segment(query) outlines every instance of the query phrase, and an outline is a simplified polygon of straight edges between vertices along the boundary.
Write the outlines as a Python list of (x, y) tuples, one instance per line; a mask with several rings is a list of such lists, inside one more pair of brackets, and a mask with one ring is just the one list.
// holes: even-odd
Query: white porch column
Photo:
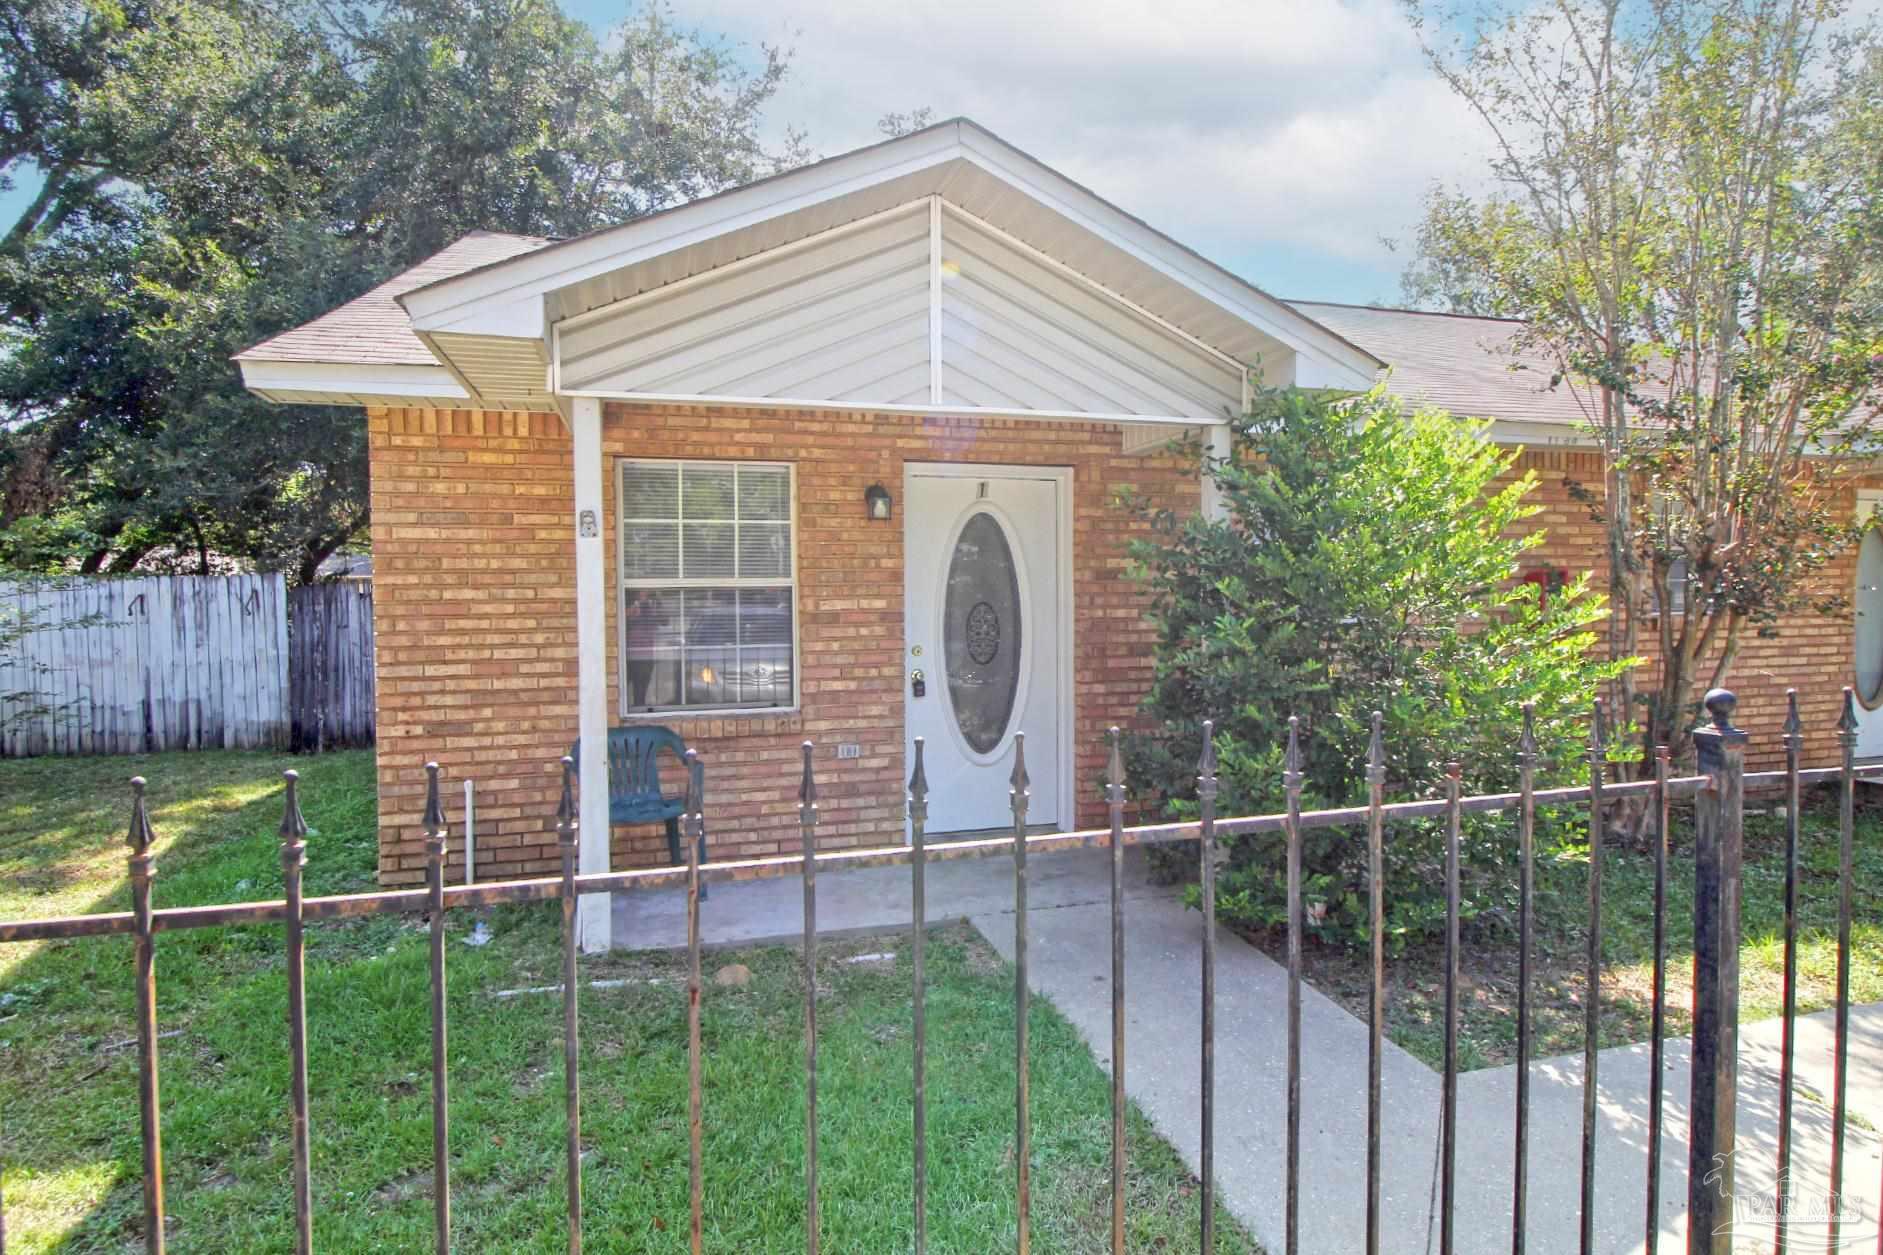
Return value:
[[(1215, 521), (1222, 521), (1228, 517), (1228, 504), (1214, 482), (1207, 474), (1203, 477), (1201, 509), (1205, 518)], [(1206, 450), (1211, 459), (1225, 459), (1229, 456), (1232, 446), (1230, 426), (1224, 424), (1216, 424), (1206, 428)]]
[[(579, 872), (606, 872), (610, 866), (606, 740), (608, 729), (607, 691), (606, 589), (600, 399), (573, 398), (572, 429), (578, 662), (578, 728), (581, 741), (579, 808)], [(610, 896), (590, 893), (579, 901), (577, 930), (583, 952), (607, 950), (611, 941)]]

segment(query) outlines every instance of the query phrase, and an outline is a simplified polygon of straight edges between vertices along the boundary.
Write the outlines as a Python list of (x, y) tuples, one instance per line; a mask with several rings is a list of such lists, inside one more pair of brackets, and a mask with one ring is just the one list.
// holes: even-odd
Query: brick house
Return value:
[[(583, 779), (601, 778), (608, 726), (648, 720), (677, 730), (704, 758), (714, 859), (795, 849), (798, 745), (812, 739), (819, 753), (821, 834), (834, 845), (898, 840), (912, 738), (926, 738), (933, 832), (985, 829), (1003, 823), (1015, 732), (1025, 731), (1035, 820), (1067, 828), (1099, 820), (1104, 728), (1130, 719), (1148, 680), (1151, 633), (1125, 563), (1136, 521), (1113, 503), (1120, 488), (1181, 511), (1216, 508), (1169, 444), (1184, 431), (1226, 448), (1225, 417), (1245, 405), (1252, 369), (1270, 383), (1361, 390), (1390, 363), (1395, 389), (1463, 413), (1495, 415), (1494, 438), (1525, 444), (1547, 491), (1548, 564), (1596, 566), (1600, 537), (1563, 482), (1599, 476), (1575, 432), (1573, 402), (1513, 376), (1492, 353), (1507, 323), (1276, 300), (969, 122), (959, 119), (570, 241), (476, 232), (362, 297), (237, 356), (248, 387), (279, 402), (362, 405), (370, 436), (377, 632), (381, 881), (418, 882), (424, 760), (476, 781), (480, 875), (535, 873), (553, 868), (554, 762), (580, 734)], [(1812, 726), (1827, 726), (1852, 653), (1849, 627), (1824, 619), (1747, 650), (1748, 718), (1769, 722), (1772, 696), (1791, 682), (1813, 694)], [(582, 870), (665, 861), (659, 828), (608, 831), (602, 791), (582, 791)], [(605, 945), (606, 913), (584, 907), (584, 945)]]

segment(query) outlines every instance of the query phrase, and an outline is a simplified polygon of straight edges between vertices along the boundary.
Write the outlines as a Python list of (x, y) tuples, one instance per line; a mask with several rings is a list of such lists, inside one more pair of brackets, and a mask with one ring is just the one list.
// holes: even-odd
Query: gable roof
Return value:
[(1561, 427), (1589, 421), (1572, 385), (1549, 386), (1554, 367), (1538, 353), (1521, 351), (1515, 342), (1524, 325), (1521, 320), (1299, 300), (1289, 303), (1306, 315), (1365, 346), (1391, 366), (1386, 390), (1410, 403), (1434, 406), (1465, 417), (1495, 419), (1505, 423), (1535, 423)]
[[(812, 249), (933, 200), (940, 235), (973, 229), (1006, 242), (1009, 270), (1032, 258), (1222, 361), (1254, 364), (1276, 348), (1291, 349), (1297, 383), (1354, 389), (1389, 367), (1388, 389), (1407, 400), (1497, 421), (1506, 433), (1538, 424), (1556, 432), (1585, 420), (1572, 388), (1548, 388), (1548, 364), (1512, 369), (1516, 321), (1272, 297), (965, 119), (954, 120), (568, 240), (478, 230), (329, 313), (235, 355), (252, 389), (280, 401), (431, 404), (498, 403), (537, 409), (554, 408), (548, 373), (570, 389), (556, 332), (652, 301), (795, 249)], [(951, 387), (935, 365), (934, 402), (972, 409), (969, 377)], [(960, 288), (936, 295), (936, 316), (973, 319)], [(977, 408), (1021, 405), (1049, 412), (1026, 388), (1008, 388)], [(906, 390), (924, 369), (913, 354), (899, 376)], [(614, 382), (587, 386), (647, 389), (647, 384)], [(875, 366), (859, 362), (850, 373), (861, 378)], [(1153, 407), (1174, 417), (1192, 410)], [(940, 334), (929, 361), (940, 362)]]
[(1248, 364), (1284, 346), (1308, 361), (1315, 383), (1364, 375), (1384, 364), (1365, 350), (967, 119), (954, 119), (498, 262), (478, 266), (411, 290), (400, 298), (421, 337), (483, 331), (519, 336), (697, 275), (932, 196), (967, 212), (1216, 351)]

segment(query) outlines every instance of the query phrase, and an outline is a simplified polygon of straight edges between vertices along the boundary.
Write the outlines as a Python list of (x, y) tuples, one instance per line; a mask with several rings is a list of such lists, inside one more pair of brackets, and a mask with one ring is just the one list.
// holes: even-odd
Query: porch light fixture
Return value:
[(889, 520), (892, 516), (892, 498), (888, 491), (879, 483), (874, 483), (865, 491), (866, 516), (871, 520)]

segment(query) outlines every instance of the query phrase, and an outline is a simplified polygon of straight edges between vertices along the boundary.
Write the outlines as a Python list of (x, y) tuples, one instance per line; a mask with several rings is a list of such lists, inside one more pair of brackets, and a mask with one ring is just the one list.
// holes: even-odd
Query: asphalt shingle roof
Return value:
[(408, 316), (394, 298), (406, 292), (447, 277), (538, 249), (552, 242), (547, 238), (476, 230), (423, 261), (352, 300), (300, 326), (284, 331), (236, 354), (236, 360), (258, 360), (361, 364), (437, 365), (436, 359), (412, 331)]
[(1570, 386), (1548, 388), (1552, 366), (1538, 355), (1517, 353), (1513, 341), (1523, 324), (1515, 320), (1295, 300), (1289, 305), (1391, 364), (1389, 392), (1412, 402), (1430, 405), (1467, 417), (1551, 423), (1579, 423), (1589, 421)]

